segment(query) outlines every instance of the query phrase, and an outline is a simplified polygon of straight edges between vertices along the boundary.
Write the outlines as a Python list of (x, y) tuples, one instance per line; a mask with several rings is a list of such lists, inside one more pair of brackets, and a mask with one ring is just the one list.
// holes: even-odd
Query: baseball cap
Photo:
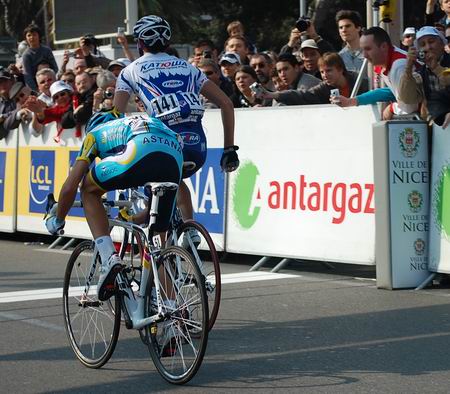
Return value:
[(12, 86), (9, 92), (9, 95), (10, 99), (13, 99), (20, 91), (25, 85), (23, 82), (19, 81), (16, 81)]
[(240, 59), (238, 54), (234, 52), (226, 52), (220, 59), (219, 64), (220, 66), (223, 62), (227, 62), (231, 64), (241, 64)]
[(440, 38), (444, 45), (446, 45), (447, 41), (444, 36), (439, 30), (434, 27), (430, 26), (424, 26), (416, 32), (416, 37), (415, 44), (413, 44), (417, 47), (418, 46), (418, 42), (422, 37), (431, 35), (432, 36), (436, 36)]
[(1, 68), (0, 71), (0, 78), (7, 79), (11, 79), (13, 78), (11, 74), (6, 70), (8, 69)]
[(131, 62), (128, 58), (120, 58), (113, 60), (109, 63), (108, 68), (109, 71), (113, 66), (117, 65), (118, 66), (125, 67), (132, 63)]
[(52, 97), (56, 94), (62, 91), (66, 90), (70, 92), (74, 92), (73, 91), (72, 87), (68, 84), (62, 81), (56, 81), (50, 86), (50, 90), (51, 96)]
[(405, 29), (403, 33), (403, 36), (410, 35), (415, 35), (416, 33), (416, 29), (413, 27), (409, 27), (405, 28)]
[(300, 51), (304, 49), (305, 48), (310, 48), (318, 50), (319, 49), (316, 42), (312, 39), (305, 39), (301, 44)]

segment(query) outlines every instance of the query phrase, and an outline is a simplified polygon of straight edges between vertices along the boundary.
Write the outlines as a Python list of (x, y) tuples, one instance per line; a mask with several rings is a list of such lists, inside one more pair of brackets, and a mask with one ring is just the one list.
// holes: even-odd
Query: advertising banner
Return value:
[(429, 259), (429, 271), (450, 274), (450, 149), (450, 133), (448, 128), (445, 130), (434, 124), (433, 129), (432, 166), (431, 184), (430, 191), (430, 210)]
[(428, 144), (427, 126), (424, 122), (388, 122), (389, 148), (390, 229), (391, 243), (392, 288), (399, 288), (417, 287), (429, 274), (428, 267), (429, 194), (428, 192), (429, 182)]
[(370, 106), (345, 109), (329, 105), (253, 109), (252, 111), (237, 110), (235, 141), (239, 145), (240, 169), (230, 175), (230, 186), (227, 197), (228, 203), (226, 249), (231, 252), (373, 265), (374, 261), (375, 224), (374, 219), (374, 192), (372, 150), (372, 123), (376, 121), (375, 113)]
[(0, 231), (7, 232), (14, 232), (16, 229), (16, 218), (17, 196), (16, 192), (17, 180), (17, 157), (18, 135), (15, 129), (8, 134), (7, 138), (0, 140)]

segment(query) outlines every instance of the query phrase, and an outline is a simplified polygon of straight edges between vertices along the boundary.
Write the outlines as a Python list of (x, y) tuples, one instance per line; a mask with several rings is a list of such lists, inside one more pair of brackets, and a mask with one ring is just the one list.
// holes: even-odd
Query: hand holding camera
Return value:
[(253, 94), (256, 99), (271, 99), (276, 98), (272, 95), (275, 93), (270, 92), (263, 87), (260, 83), (256, 82), (253, 82), (249, 87)]

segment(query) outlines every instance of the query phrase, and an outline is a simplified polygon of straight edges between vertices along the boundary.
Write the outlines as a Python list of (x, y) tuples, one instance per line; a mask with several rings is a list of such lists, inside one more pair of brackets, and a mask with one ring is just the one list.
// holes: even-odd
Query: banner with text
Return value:
[(377, 120), (372, 106), (365, 106), (345, 109), (329, 105), (319, 106), (285, 107), (276, 109), (260, 108), (251, 111), (237, 110), (235, 140), (239, 146), (240, 168), (230, 175), (230, 186), (227, 198), (228, 204), (226, 249), (231, 252), (374, 265), (375, 236), (373, 168), (372, 153), (372, 123)]

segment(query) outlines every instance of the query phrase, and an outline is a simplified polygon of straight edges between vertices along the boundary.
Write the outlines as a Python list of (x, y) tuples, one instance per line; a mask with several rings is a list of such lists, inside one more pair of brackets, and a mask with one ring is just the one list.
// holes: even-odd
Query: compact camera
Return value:
[(418, 60), (423, 62), (425, 59), (425, 52), (423, 50), (419, 50), (417, 54), (417, 56)]
[(75, 58), (76, 57), (76, 53), (72, 51), (69, 51), (68, 55), (69, 59), (71, 57)]
[(260, 95), (264, 92), (264, 88), (262, 87), (260, 83), (256, 82), (255, 82), (249, 86), (249, 87), (253, 93), (258, 96), (259, 95)]
[(204, 50), (202, 54), (203, 58), (210, 59), (212, 58), (212, 54), (210, 50)]
[(311, 23), (310, 18), (308, 17), (302, 16), (304, 17), (301, 17), (296, 21), (295, 26), (300, 32), (304, 32), (305, 31), (310, 27)]
[(123, 27), (117, 27), (117, 36), (122, 37), (126, 36), (125, 35), (125, 28)]
[(330, 96), (333, 97), (337, 97), (341, 94), (340, 93), (339, 89), (331, 89), (330, 92)]
[(114, 96), (114, 92), (113, 92), (106, 90), (105, 90), (103, 94), (103, 99), (112, 99)]

